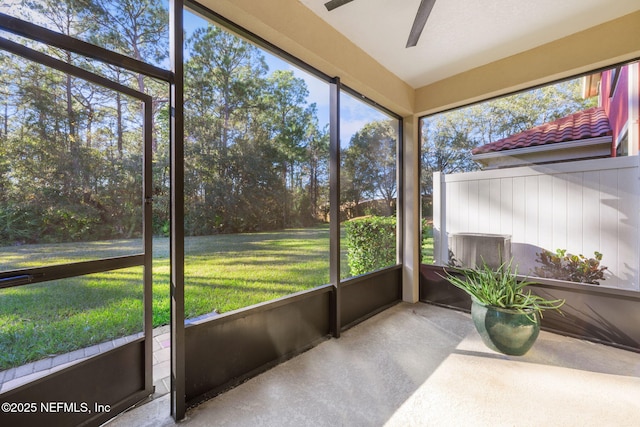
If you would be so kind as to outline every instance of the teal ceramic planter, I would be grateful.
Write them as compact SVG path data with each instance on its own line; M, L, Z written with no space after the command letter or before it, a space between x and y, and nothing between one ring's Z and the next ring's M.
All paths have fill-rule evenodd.
M540 321L538 313L533 312L528 316L515 310L505 309L484 305L472 298L472 302L471 313L474 324L486 346L503 354L519 356L524 355L532 346L538 337L540 329ZM531 316L537 321L532 321Z

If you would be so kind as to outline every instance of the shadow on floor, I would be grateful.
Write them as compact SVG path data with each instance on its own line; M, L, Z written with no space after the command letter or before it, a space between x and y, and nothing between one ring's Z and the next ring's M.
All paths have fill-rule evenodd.
M343 333L340 339L332 339L188 411L185 426L429 426L500 426L504 425L523 426L558 425L567 426L635 426L640 418L640 354L543 332L533 349L525 356L515 357L498 354L484 347L467 314L421 303L415 304L401 303ZM167 395L117 417L108 426L172 426Z

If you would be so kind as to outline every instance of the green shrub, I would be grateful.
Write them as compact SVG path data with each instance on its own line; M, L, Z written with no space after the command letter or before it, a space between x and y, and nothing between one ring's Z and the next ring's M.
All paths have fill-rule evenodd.
M347 247L347 257L351 275L355 276L396 264L396 217L390 217L370 216L353 219L345 223Z
M581 254L577 255L568 254L566 250L562 249L557 249L555 254L546 250L537 254L536 261L543 265L534 269L534 273L539 277L599 285L598 280L605 280L604 272L608 268L600 265L603 255L598 252L594 252L594 258L587 258Z

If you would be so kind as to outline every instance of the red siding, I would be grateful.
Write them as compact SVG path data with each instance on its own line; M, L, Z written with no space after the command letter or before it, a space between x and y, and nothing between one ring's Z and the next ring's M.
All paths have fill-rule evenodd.
M609 119L612 131L613 141L612 153L615 153L615 145L620 133L627 122L629 114L628 103L628 89L629 85L628 72L628 67L626 65L620 69L620 74L617 82L617 86L614 91L613 96L610 97L612 79L611 76L614 70L608 70L603 73L600 94L600 101Z
M637 107L636 114L640 111L640 72L638 69L640 65L636 64L636 70L637 82L636 84L637 92L631 95L634 99L635 103ZM630 123L630 127L635 127L636 130L635 135L637 136L640 135L640 121L640 117L637 116L634 118L635 122ZM640 136L639 136L638 140L639 150L640 148Z

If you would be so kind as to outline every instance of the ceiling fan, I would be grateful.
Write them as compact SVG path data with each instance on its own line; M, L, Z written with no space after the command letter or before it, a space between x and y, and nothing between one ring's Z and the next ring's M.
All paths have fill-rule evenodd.
M422 32L436 0L421 0L420 4L410 31L406 46L407 48L416 46ZM329 12L354 0L331 0L325 3L325 7Z

